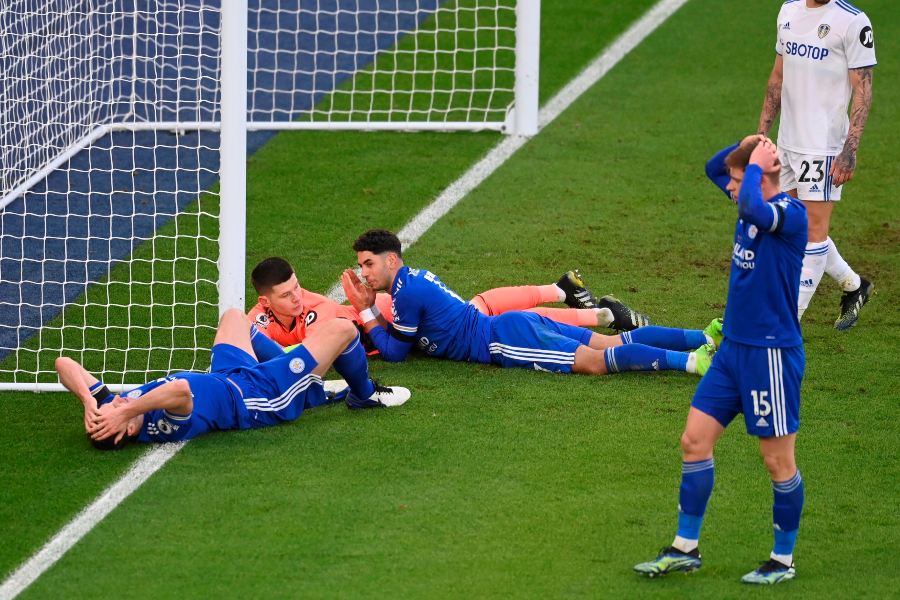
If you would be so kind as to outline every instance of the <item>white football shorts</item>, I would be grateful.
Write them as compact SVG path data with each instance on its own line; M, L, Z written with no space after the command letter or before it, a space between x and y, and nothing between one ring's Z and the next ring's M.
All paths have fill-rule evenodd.
M834 186L829 175L835 156L821 156L800 154L779 148L779 159L781 163L780 180L781 191L786 192L796 189L799 200L807 201L823 201L827 202L840 200L842 186Z

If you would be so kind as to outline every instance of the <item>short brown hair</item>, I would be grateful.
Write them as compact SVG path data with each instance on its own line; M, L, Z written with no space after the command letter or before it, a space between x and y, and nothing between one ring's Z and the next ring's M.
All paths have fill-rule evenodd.
M294 273L294 269L285 259L278 257L271 257L265 259L256 265L251 274L251 282L259 295L264 295L270 292L273 287L289 280Z
M725 159L725 164L729 169L733 168L738 169L745 170L749 163L751 155L761 141L757 139L746 145L741 144L727 155ZM764 173L772 181L778 181L778 173Z

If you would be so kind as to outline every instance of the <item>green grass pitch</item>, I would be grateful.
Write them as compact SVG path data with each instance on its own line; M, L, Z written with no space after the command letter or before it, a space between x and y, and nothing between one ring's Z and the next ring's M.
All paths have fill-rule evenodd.
M647 581L630 572L633 564L651 558L674 534L680 457L678 441L696 379L686 374L628 374L611 377L564 376L420 359L397 365L372 362L377 377L412 389L414 396L403 408L353 413L338 405L311 411L295 423L272 429L215 434L193 441L29 588L23 598L196 597L532 598L757 597L762 591L741 586L737 578L768 556L771 544L771 487L753 442L736 422L718 445L716 485L703 531L704 568L694 574ZM430 268L463 296L499 285L554 282L564 270L579 266L596 293L616 293L664 325L700 327L723 311L735 210L703 176L703 163L714 151L754 130L772 60L777 1L692 0L408 250L407 264ZM878 47L873 110L861 144L858 173L835 212L831 232L846 259L875 282L878 293L851 332L833 331L839 293L826 277L803 320L808 360L797 459L807 484L807 500L796 555L798 578L771 593L803 598L884 598L897 594L892 564L900 545L898 397L900 221L897 217L900 25L890 0L859 0L874 24ZM361 230L374 226L398 229L501 138L496 134L282 133L250 159L247 267L273 253L292 260L305 287L324 292L355 259L349 246ZM98 454L84 441L79 404L64 394L6 393L0 413L0 573L10 573L129 467L144 449ZM546 101L653 2L543 2L541 98Z

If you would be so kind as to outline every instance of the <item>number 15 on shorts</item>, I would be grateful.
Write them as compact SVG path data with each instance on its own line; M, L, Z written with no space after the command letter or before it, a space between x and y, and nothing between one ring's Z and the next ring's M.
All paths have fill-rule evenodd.
M752 395L754 413L756 416L765 417L769 415L772 410L771 403L767 398L769 391L765 390L751 390L751 397Z

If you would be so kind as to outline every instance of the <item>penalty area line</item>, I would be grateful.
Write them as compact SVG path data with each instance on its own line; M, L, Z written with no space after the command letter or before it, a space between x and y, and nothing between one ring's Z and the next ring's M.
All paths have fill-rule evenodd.
M134 463L126 474L106 490L0 585L0 600L12 600L55 563L73 546L180 450L187 442L154 446ZM539 111L539 133L584 93L601 79L632 50L689 0L661 0L633 24L547 103ZM509 136L499 143L404 226L397 234L406 249L412 245L440 219L503 164L531 138L521 136ZM328 292L327 296L341 303L345 298L339 280Z

